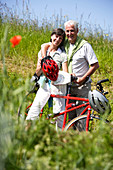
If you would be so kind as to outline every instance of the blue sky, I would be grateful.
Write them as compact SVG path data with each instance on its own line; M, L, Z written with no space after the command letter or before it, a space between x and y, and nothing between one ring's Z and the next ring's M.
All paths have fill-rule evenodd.
M17 10L20 16L23 9L23 1L24 3L24 8L25 10L27 4L29 9L30 9L31 17L33 18L37 18L40 20L45 17L48 19L49 19L53 16L58 14L58 15L63 17L67 16L69 20L70 19L73 19L79 22L85 26L85 24L86 22L92 25L100 26L106 33L110 33L109 32L113 34L113 0L1 0L1 3L6 3L8 7L12 8L13 10Z

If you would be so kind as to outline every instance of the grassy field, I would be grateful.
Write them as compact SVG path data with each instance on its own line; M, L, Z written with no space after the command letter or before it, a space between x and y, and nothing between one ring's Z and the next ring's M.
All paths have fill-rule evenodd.
M93 33L89 30L87 30L87 35L84 30L80 30L80 36L84 37L92 46L99 61L100 67L92 77L93 82L92 85L93 90L97 81L102 79L109 78L110 82L105 83L105 88L109 93L107 96L111 106L111 113L108 117L111 126L101 123L94 132L89 133L83 132L80 133L76 132L60 132L56 133L55 128L47 121L45 121L44 117L39 121L33 121L31 127L27 132L25 128L26 124L23 118L18 120L18 114L17 116L18 109L26 93L31 87L29 80L34 73L36 68L37 59L37 55L40 49L42 43L50 41L51 28L47 26L53 24L49 22L46 26L42 26L40 27L34 23L29 23L18 20L14 17L10 18L6 17L4 20L1 15L0 24L1 51L0 54L0 98L1 96L0 105L0 166L2 170L40 170L44 169L51 170L87 169L96 170L94 169L104 170L102 169L109 170L113 169L113 128L111 129L113 125L113 41L108 40L110 35L110 34L105 36L102 31ZM22 40L19 45L14 48L11 47L10 38L16 35L22 35ZM48 108L45 109L45 115L48 111Z

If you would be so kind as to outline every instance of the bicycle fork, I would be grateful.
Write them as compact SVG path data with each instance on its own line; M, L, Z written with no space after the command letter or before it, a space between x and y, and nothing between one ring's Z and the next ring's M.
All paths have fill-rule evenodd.
M62 130L63 131L65 127L67 115L67 112L65 111L63 123ZM69 98L70 94L68 94L67 97L65 110L69 109L68 108L67 106L69 102Z
M86 122L86 131L90 130L89 129L89 122L91 111L91 107L92 106L88 105L88 112Z

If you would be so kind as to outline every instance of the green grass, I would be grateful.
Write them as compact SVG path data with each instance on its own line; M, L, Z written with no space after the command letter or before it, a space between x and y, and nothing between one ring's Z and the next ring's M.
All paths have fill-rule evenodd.
M31 170L38 170L45 169L52 170L57 169L61 170L76 169L88 169L111 170L113 167L113 129L106 124L101 123L98 127L95 132L88 133L84 132L79 133L77 132L56 132L54 126L50 124L47 120L45 122L44 116L41 120L32 122L32 126L26 131L25 129L26 125L26 121L22 118L18 120L18 109L26 93L31 87L29 81L31 77L34 73L36 68L37 59L37 55L40 49L41 44L49 41L50 37L51 31L48 27L37 27L39 26L31 23L25 23L23 24L14 18L12 20L7 17L5 23L1 18L0 31L1 45L0 60L0 98L1 96L0 105L0 165L1 169L12 170L24 169ZM92 77L93 81L92 85L92 89L93 89L97 81L105 78L109 78L110 83L106 82L104 86L109 93L107 96L110 102L112 111L109 116L109 120L111 121L110 125L113 126L113 56L113 42L105 38L101 34L97 32L93 34L90 29L87 34L81 31L80 36L84 37L92 45L97 57L99 61L100 67ZM12 49L9 39L15 35L22 35L22 40L19 45ZM48 108L45 109L45 115L48 111ZM24 113L24 106L21 111ZM48 23L48 25L52 25L52 23Z

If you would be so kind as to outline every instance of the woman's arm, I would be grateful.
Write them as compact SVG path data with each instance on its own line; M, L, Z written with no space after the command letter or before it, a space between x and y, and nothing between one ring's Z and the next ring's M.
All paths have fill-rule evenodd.
M68 72L68 65L67 61L63 63L62 66L62 70L66 72Z
M41 65L41 59L38 59L36 71L37 76L40 76L42 72Z

